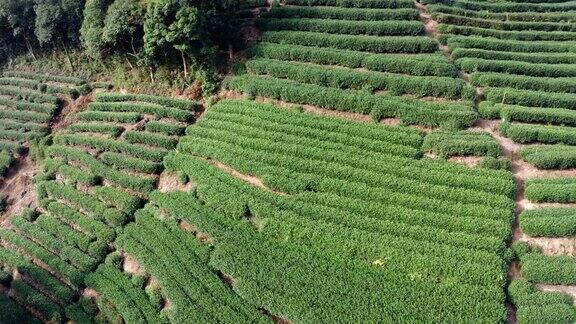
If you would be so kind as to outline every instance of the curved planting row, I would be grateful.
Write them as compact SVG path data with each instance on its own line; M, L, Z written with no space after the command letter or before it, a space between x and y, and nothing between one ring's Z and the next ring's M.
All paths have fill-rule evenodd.
M162 159L169 151L174 149L186 126L194 121L197 104L192 102L151 96L102 93L95 96L95 100L85 112L77 114L77 122L65 130L55 134L52 145L45 148L42 174L37 185L40 207L36 210L27 210L21 215L11 217L9 227L0 231L0 264L5 271L16 275L5 282L9 295L18 303L36 311L34 315L45 321L62 322L68 319L89 321L95 315L93 302L81 296L87 286L100 290L104 297L98 300L99 318L115 321L118 309L107 307L114 302L126 307L139 307L142 314L136 310L118 315L120 319L131 322L144 318L149 322L162 322L158 316L159 308L151 305L145 292L129 289L127 275L101 264L113 248L112 244L125 225L133 220L135 212L143 206L150 192L157 187L159 173L163 170ZM132 118L113 118L114 115Z
M333 320L356 321L393 321L401 318L422 319L462 319L466 316L492 321L503 320L504 314L502 287L507 256L505 241L509 238L513 207L514 184L508 172L468 168L455 164L421 159L422 133L408 128L362 124L282 110L274 106L240 101L223 101L212 107L197 124L187 129L187 134L178 144L178 151L164 159L167 169L183 174L197 186L193 193L152 193L151 202L169 215L185 222L216 245L210 264L230 278L235 291L250 303L292 321ZM218 161L242 173L258 177L266 189L253 186L216 167L211 161ZM425 307L416 310L407 305L425 300ZM308 259L315 259L315 270L309 269ZM338 299L333 299L333 291L340 290ZM294 265L287 269L284 262ZM153 244L140 239L141 244Z
M478 109L481 116L488 119L502 119L499 128L500 133L519 144L516 154L532 167L549 170L576 168L576 114L576 64L576 27L572 10L576 9L574 1L540 1L493 2L462 0L426 1L433 4L427 7L434 19L439 22L440 40L448 45L457 66L467 74L472 85L481 88L486 101L480 103ZM568 255L554 255L563 253L547 243L548 238L573 237L576 232L576 209L569 206L541 205L548 203L576 203L574 192L576 181L573 177L530 177L526 180L524 197L532 203L520 205L519 225L523 235L513 246L520 272L509 285L509 295L517 310L516 316L519 323L551 322L566 323L575 321L576 313L571 301L565 294L539 291L539 285L552 285L548 289L563 290L554 285L574 286L575 257Z
M399 1L310 1L283 1L283 5L270 8L260 8L257 23L262 31L262 43L256 44L248 51L251 57L245 64L246 75L233 76L224 83L228 89L246 93L251 97L261 96L296 104L312 105L328 109L370 114L376 121L382 118L399 118L403 123L433 126L447 126L461 128L472 125L477 117L471 106L476 93L457 77L456 67L440 53L436 39L425 36L425 26L419 19L419 14L412 3Z

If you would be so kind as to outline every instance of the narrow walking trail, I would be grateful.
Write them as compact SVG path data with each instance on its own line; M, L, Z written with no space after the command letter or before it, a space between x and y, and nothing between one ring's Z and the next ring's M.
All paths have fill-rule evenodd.
M529 205L524 196L524 185L526 180L526 176L534 172L526 163L524 163L519 155L519 151L522 146L503 136L497 131L500 124L499 120L494 121L481 119L476 123L470 130L484 131L490 134L501 146L504 157L508 158L511 162L511 169L516 185L516 190L515 201L516 205L512 227L512 238L508 245L511 245L522 238L523 234L519 226L518 217ZM437 28L438 24L427 10L427 6L421 3L415 2L415 7L420 11L420 19L424 23L427 36L437 39L439 35ZM507 315L506 323L516 323L516 307L508 297L506 301ZM520 275L520 271L519 266L515 260L509 265L507 273L509 282ZM474 87L477 95L474 103L476 110L483 96L483 89L479 87ZM439 49L449 60L453 61L449 48L445 45L439 44ZM459 69L459 78L463 80L466 84L471 85L469 75Z

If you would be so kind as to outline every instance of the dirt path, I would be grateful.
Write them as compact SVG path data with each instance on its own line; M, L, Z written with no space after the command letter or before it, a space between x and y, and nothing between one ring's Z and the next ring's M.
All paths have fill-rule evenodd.
M516 205L514 216L512 232L513 233L510 245L520 239L524 236L518 224L518 217L527 206L528 202L524 197L524 186L526 178L534 172L522 160L518 153L522 146L505 137L501 136L498 131L499 121L490 121L481 119L470 129L475 130L488 132L502 147L503 155L511 161L511 170L517 187L515 199ZM438 24L427 11L427 6L416 2L415 7L420 11L420 18L425 26L426 36L437 39L439 33L437 29ZM516 323L516 306L507 298L505 304L507 311L507 323ZM510 263L507 273L509 280L520 276L520 268L516 261ZM451 53L447 46L439 44L439 49L448 59L452 61ZM474 103L477 109L478 105L482 98L483 89L479 88L475 88L477 97ZM459 70L459 77L470 86L470 79L469 75Z

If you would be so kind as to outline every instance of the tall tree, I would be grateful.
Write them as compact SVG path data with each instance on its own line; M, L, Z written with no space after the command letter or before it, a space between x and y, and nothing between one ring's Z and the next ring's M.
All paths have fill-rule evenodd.
M35 0L34 10L36 15L35 24L35 34L40 45L44 46L48 44L54 45L63 42L65 38L63 34L63 30L65 27L64 15L60 4L60 0Z
M107 9L111 2L111 0L87 0L85 5L82 26L80 32L82 45L90 56L94 58L101 58L101 52L103 47L102 32L103 34L104 21Z
M5 0L6 19L11 28L12 28L13 36L23 39L30 54L35 58L32 46L35 37L34 32L35 23L34 0Z
M102 38L104 42L113 47L121 47L124 45L129 45L134 55L137 53L135 42L139 42L138 38L142 36L143 30L144 9L138 0L115 0L109 7L104 21L104 25L102 34Z
M160 51L168 49L175 49L180 53L185 76L188 77L188 64L187 62L189 57L195 58L195 50L203 46L198 46L199 37L198 26L199 28L198 13L198 9L192 6L185 0L152 0L148 5L144 23L144 52L147 57L152 59L155 58Z

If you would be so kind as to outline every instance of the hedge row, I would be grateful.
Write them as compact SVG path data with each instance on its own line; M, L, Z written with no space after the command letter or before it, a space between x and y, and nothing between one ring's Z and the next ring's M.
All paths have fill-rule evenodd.
M546 292L538 290L529 282L524 278L520 278L513 279L508 288L509 295L516 308L516 316L519 323L571 323L576 319L576 315L574 307L571 300L566 294L559 292Z
M33 112L29 111L11 110L5 109L0 109L0 118L10 119L15 120L26 122L32 122L41 124L46 123L50 121L52 117L49 115L42 113Z
M7 171L14 161L14 159L12 155L7 151L0 151L0 176L5 176Z
M78 120L91 122L92 121L117 122L118 123L130 123L130 124L138 122L141 118L141 114L134 112L120 112L98 111L83 111L77 113L76 116Z
M12 88L4 86L0 86L0 95L10 96L15 98L33 102L38 103L45 103L55 105L59 105L61 100L57 97L52 95L46 94L33 90L20 89Z
M343 321L348 322L396 322L405 319L440 321L455 321L462 320L462 314L457 314L457 309L463 310L469 318L489 322L498 321L504 318L504 310L497 297L488 295L481 290L466 295L463 285L454 284L450 286L433 284L420 279L410 279L405 274L384 270L385 266L369 268L358 264L347 264L341 259L287 242L279 242L256 238L246 238L239 236L236 240L217 245L211 264L218 269L238 279L239 285L234 288L238 294L256 305L270 310L274 313L285 314L295 322ZM332 297L343 287L347 287L346 294L341 294L337 300ZM423 305L416 310L408 305ZM472 302L474 307L465 307ZM392 305L388 300L396 300Z
M22 297L23 301L28 304L34 306L47 321L53 322L57 323L62 321L62 310L60 306L56 303L26 283L20 280L14 280L11 285L11 289L17 294Z
M576 31L575 25L570 23L560 23L536 21L522 22L497 20L481 19L473 18L466 16L447 14L439 14L433 13L432 16L437 22L446 24L466 26L481 28L509 31L566 31L571 32Z
M572 208L540 208L538 209L526 210L520 215L519 220L520 226L523 232L534 237L561 237L574 236L576 233L576 210Z
M254 127L261 127L265 126L268 130L293 136L293 138L307 138L324 142L328 138L333 142L349 148L356 147L364 152L391 154L399 151L388 151L385 146L393 144L419 150L422 143L423 137L421 132L412 128L371 124L361 124L324 116L316 116L312 114L303 114L279 110L277 106L250 101L243 101L225 100L218 103L217 109L207 112L207 116L212 116L220 122L227 122ZM195 128L190 126L189 130Z
M491 134L469 131L462 131L458 132L436 132L428 134L425 138L422 149L426 151L430 151L439 156L445 158L453 156L488 156L497 157L501 155L502 151L498 142L489 135Z
M422 181L454 187L473 189L505 195L512 198L515 186L509 173L496 172L471 169L460 165L434 161L393 157L400 151L397 145L408 146L419 150L422 143L422 134L415 129L404 127L395 127L378 124L357 123L334 118L309 114L296 113L279 109L274 105L259 103L252 101L240 101L226 100L218 103L217 109L211 109L206 116L213 116L220 121L249 126L263 128L273 132L289 135L297 143L307 138L314 141L312 146L331 148L357 156L364 155L368 152L378 155L378 161L368 161L362 158L356 159L355 167L386 173L390 173L405 177L417 178ZM389 144L398 144L393 147ZM389 152L388 147L394 150ZM326 144L333 141L332 145Z
M415 36L424 34L424 26L422 22L418 21L399 21L395 20L387 21L366 21L344 20L316 19L308 18L266 18L262 19L258 19L257 24L261 29L268 31L277 31L286 30L336 34L357 35L390 36Z
M485 10L492 12L563 12L572 10L576 10L576 6L573 2L555 3L534 3L512 2L485 2L462 0L458 0L453 3L456 6L464 9L480 11Z
M52 105L48 105L29 102L17 100L13 100L5 98L0 98L0 105L4 106L9 107L15 110L35 112L39 113L43 113L51 116L55 113L56 107Z
M503 122L500 126L500 132L505 136L510 138L516 142L521 143L534 143L536 142L548 144L559 144L576 145L576 130L572 127L525 124L512 124L508 122Z
M35 282L41 283L45 287L51 291L55 295L61 297L63 301L74 299L74 291L66 285L53 276L46 270L38 266L18 252L2 247L0 250L0 254L3 265L18 270L21 274L30 278L34 278ZM19 217L14 217L15 219Z
M532 282L543 284L562 285L572 285L576 284L576 260L573 256L561 255L548 256L537 253L530 253L521 257L521 264L522 276Z
M545 178L528 180L526 184L525 194L528 199L537 202L547 202L570 203L576 202L576 179L572 178L561 177L557 178Z
M56 202L50 202L47 206L47 211L52 215L63 219L81 228L84 232L92 234L100 240L106 242L112 242L115 238L116 234L115 231L104 223L97 219L86 215L64 204Z
M438 43L434 39L422 36L417 37L403 36L359 36L351 37L348 35L339 35L324 33L320 33L296 31L271 31L262 33L262 41L266 42L297 45L324 47L381 53L431 53L438 50Z
M460 128L471 125L477 120L477 115L465 105L459 104L445 104L441 105L385 95L373 95L358 91L345 91L337 89L299 83L292 81L259 76L243 76L230 78L225 81L225 86L229 89L246 92L250 96L260 95L280 100L301 104L309 104L333 110L349 111L357 113L370 114L376 121L384 117L398 117L406 124L417 124L433 126L444 126Z
M37 235L41 240L41 236L36 233L43 233L42 229L29 223L27 224L29 228L23 229L19 222L28 222L20 218L21 219L15 221L18 231L22 231L25 235L21 235L10 230L4 229L0 232L0 236L3 241L15 247L16 252L21 250L22 256L27 255L34 257L47 265L49 269L60 274L62 277L68 279L76 288L81 282L82 274L80 270L70 264L69 261L83 262L81 259L86 257L82 252L68 248L66 253L60 258L34 241ZM71 302L75 297L74 291L65 284L55 278L46 282L46 288L50 289L51 294L58 300L65 302ZM66 246L65 242L60 242L60 245ZM70 261L64 258L73 258ZM77 260L78 255L81 255ZM73 251L77 252L75 255Z
M456 61L456 64L462 69L469 73L476 72L498 72L503 73L542 77L572 77L576 76L576 68L574 65L566 64L553 64L555 65L509 61L487 60L472 58L461 58Z
M431 96L453 99L463 98L468 99L474 99L473 89L467 88L463 80L452 78L409 76L379 72L368 72L345 68L334 68L308 64L267 59L254 59L246 63L248 73L269 75L276 78L285 78L300 82L342 89L366 90L371 93L377 90L385 90L389 93L395 95L412 94L420 97Z
M14 120L4 119L0 119L0 129L6 129L17 130L23 132L30 131L34 131L40 133L47 133L49 128L45 125L36 123L28 122L22 122Z
M443 13L452 15L483 19L489 19L500 20L510 22L520 21L531 22L550 22L554 23L557 22L562 24L572 22L574 21L574 15L569 12L503 12L503 13L488 11L482 11L470 10L457 7L439 4L433 4L427 6L428 11L432 13Z
M108 134L115 138L119 136L123 131L123 127L117 125L104 123L99 123L95 122L93 123L76 123L68 126L66 130L73 133L80 132L99 133Z
M564 145L536 145L524 147L520 152L520 154L524 160L531 164L543 169L566 169L576 167L576 147Z
M136 197L129 193L121 189L109 186L100 186L94 188L95 195L102 201L110 205L115 207L122 212L128 215L133 215L135 211L143 206L143 201L138 197Z
M62 199L67 201L72 205L80 207L89 213L95 218L104 221L112 227L116 227L121 226L128 221L128 216L113 208L110 208L95 198L77 190L72 186L60 184L53 181L43 182L43 185L50 196L56 199Z
M473 36L492 37L504 40L535 41L571 41L576 40L576 33L572 32L554 31L550 32L544 31L533 31L529 30L525 31L505 31L494 29L483 28L463 26L444 24L438 24L438 30L440 33L447 34Z
M543 107L562 108L576 110L576 94L568 93L552 93L539 91L525 90L521 90L509 88L487 88L484 93L487 100L504 104L510 104L534 107Z
M182 125L157 121L153 121L146 122L145 129L146 131L150 132L163 134L168 136L172 136L176 135L178 136L183 135L186 127Z
M71 84L77 86L82 86L87 82L83 79L74 77L61 76L57 75L42 74L29 72L13 71L4 71L1 75L8 77L23 78L30 79L42 82L50 81L54 82Z
M178 141L178 140L172 137L161 134L155 133L146 132L138 131L128 131L124 133L124 138L127 142L131 143L135 143L144 144L161 148L168 150L174 150Z
M353 68L365 68L369 70L376 71L408 74L422 76L436 76L457 77L457 68L440 55L417 55L411 56L403 55L381 54L373 54L362 52L295 45L278 44L270 43L261 43L250 48L250 53L254 56L272 59L309 62L326 65L338 65Z
M502 73L494 73L488 72L484 73L480 72L475 72L470 75L470 81L472 85L486 87L507 87L527 90L531 90L551 92L555 92L576 93L576 78L553 78L533 77L522 75L513 75Z
M103 152L99 157L103 162L109 165L114 166L121 169L127 169L145 173L150 174L159 174L162 170L162 163L153 162L129 156L122 154L111 152Z
M283 7L274 7L267 11L259 13L261 18L311 18L334 19L368 21L399 20L419 20L419 14L417 10L408 8L404 9L377 9L355 8L329 7L292 7L287 6Z
M331 6L351 8L413 8L413 2L406 0L286 0L283 2L287 5L317 6Z
M576 53L576 46L570 43L556 42L532 42L508 40L503 40L491 38L478 37L456 36L449 39L447 43L451 51L457 48L473 48L497 51L518 52L530 53L541 52Z
M166 107L158 104L146 103L120 102L93 102L89 108L92 111L100 112L133 113L147 114L155 116L159 118L169 117L184 122L190 121L194 118L191 112L177 108Z
M117 242L132 256L136 258L160 283L165 293L174 305L174 312L171 316L171 320L178 322L200 322L227 321L242 322L263 321L262 315L252 306L238 296L219 279L216 273L208 266L209 256L209 251L186 232L177 227L176 224L159 221L149 210L142 210L136 216L136 223L127 227Z
M166 107L176 108L189 111L193 111L199 108L200 106L198 102L181 99L177 99L157 96L138 94L132 94L110 93L105 92L96 94L95 101L100 102L127 102L125 101L151 103L165 106Z
M148 297L142 288L134 286L130 280L128 275L109 265L101 264L95 272L90 273L85 279L86 285L97 290L101 298L106 298L118 311L122 316L123 320L129 323L145 322L148 323L163 323L160 319L158 310L153 307Z
M55 138L55 142L67 145L71 145L88 146L98 150L115 152L118 153L122 153L154 162L161 162L166 152L165 150L153 149L135 145L121 141L110 139L104 139L86 136L78 134L69 134L61 133Z
M152 178L144 177L138 177L118 171L108 166L100 161L96 158L80 149L56 145L47 148L47 153L48 155L61 157L66 159L80 162L93 173L102 177L120 186L134 190L138 192L147 193L154 189L154 181Z
M303 140L299 143L285 136L262 130L258 130L240 125L214 125L202 123L190 129L189 136L181 140L178 151L203 156L210 156L249 174L288 176L292 174L295 179L294 184L299 181L310 181L308 188L312 188L318 191L334 191L337 183L344 187L351 188L357 186L346 181L362 182L373 189L365 189L376 197L378 191L387 191L410 194L416 191L422 196L438 199L450 199L458 202L480 204L506 209L512 207L509 199L479 192L469 193L463 189L454 190L441 186L434 185L424 181L416 181L409 177L398 177L393 173L382 170L379 175L374 169L360 167L354 158L334 154L339 151L334 147L330 148L328 143L321 146ZM280 186L287 191L291 184L266 176L264 182L273 181L270 186ZM248 160L260 162L261 166L257 164L246 164ZM387 201L392 198L382 198ZM300 188L294 188L296 192Z
M489 50L473 48L456 48L452 51L451 55L453 59L466 58L472 58L489 60L510 61L514 61L530 63L563 64L576 64L576 53L554 53L550 52L538 53L537 52L531 53L529 52L525 53Z
M504 120L534 123L547 123L559 125L576 125L576 111L568 109L545 108L529 107L510 105L497 104L494 106L499 111ZM486 102L488 103L486 105L494 104Z
M364 215L372 213L365 210L363 215L361 206L365 206L372 210L376 210L387 203L345 198L344 195L308 194L301 202L306 205L298 208L299 202L283 199L262 192L211 167L207 170L202 166L197 165L203 163L189 155L178 155L174 160L170 159L169 163L188 174L191 178L201 183L202 188L199 193L206 205L212 207L234 219L241 219L246 207L258 215L265 215L267 224L261 233L275 237L287 235L293 229L300 228L301 232L290 237L294 242L324 251L328 254L347 260L351 258L360 263L376 258L395 260L387 265L388 270L395 272L425 271L438 279L448 276L463 282L487 286L498 281L502 261L492 253L487 253L503 243L503 237L485 237L481 239L462 236L441 239L443 230L429 230L434 233L429 241L414 237L416 233L406 235L406 225L392 221L373 222L371 226L367 227L369 220ZM452 265L458 259L468 270ZM460 248L465 241L471 243L466 250ZM481 272L476 265L483 263L487 266ZM203 232L214 233L212 228L202 229ZM236 199L232 201L226 199L230 195L235 195ZM206 220L192 222L205 224ZM325 196L332 197L326 201ZM417 211L421 208L411 207ZM357 260L359 254L364 256ZM403 206L404 202L395 205ZM211 188L218 188L216 192ZM197 219L199 215L191 217ZM311 235L314 230L317 234Z

